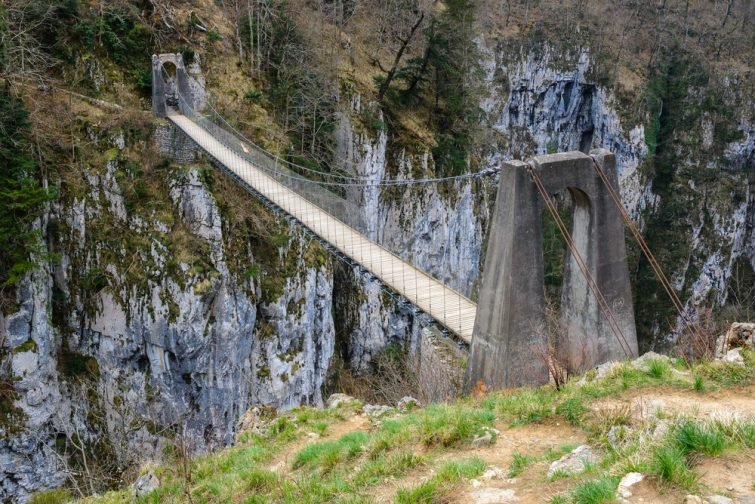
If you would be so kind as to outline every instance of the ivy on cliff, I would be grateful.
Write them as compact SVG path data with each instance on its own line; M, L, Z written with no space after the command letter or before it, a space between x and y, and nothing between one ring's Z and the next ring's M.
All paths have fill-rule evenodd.
M727 169L729 162L723 155L726 145L742 138L742 133L734 125L734 112L724 96L712 97L716 92L707 63L680 47L673 47L658 64L648 85L646 101L650 122L644 134L649 156L644 168L658 199L657 204L645 210L644 220L648 223L644 233L651 250L655 252L662 269L670 277L684 280L678 286L679 296L684 299L690 294L693 282L697 279L699 263L695 256L716 238L710 212L716 210L715 202L708 200L728 184L732 186L726 206L743 199L733 182L741 176L735 169ZM649 348L657 337L675 324L677 313L645 257L639 257L634 273L636 319L641 349ZM709 121L713 138L710 145L704 146L701 130L696 127L705 118ZM701 226L695 251L691 247L694 226Z

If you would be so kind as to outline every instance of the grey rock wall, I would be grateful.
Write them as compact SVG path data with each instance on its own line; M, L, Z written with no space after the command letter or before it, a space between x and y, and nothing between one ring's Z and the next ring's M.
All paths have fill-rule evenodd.
M51 211L49 216L64 223L56 240L68 242L55 269L42 268L30 274L18 289L18 310L2 318L0 341L19 398L14 402L24 415L20 430L3 432L0 448L0 497L23 502L31 491L59 486L67 476L56 449L56 438L77 434L86 442L107 439L120 466L160 457L165 443L162 429L184 432L198 451L225 445L234 441L237 420L252 403L285 408L305 404L319 405L335 338L332 311L333 278L330 266L309 267L300 247L284 247L279 254L289 254L300 274L286 280L279 300L266 305L258 300L259 286L251 279L243 279L228 268L222 218L215 199L195 168L176 171L170 184L169 196L175 217L190 235L185 237L206 253L206 271L199 271L190 263L171 255L167 224L128 214L114 172L121 167L112 159L100 170L88 174L86 196ZM88 240L88 233L99 232L103 222L129 229L133 236L146 240L150 245L126 267L106 261L107 254ZM91 271L102 271L111 286L86 294L78 284ZM149 278L144 282L130 283L135 267ZM63 313L53 305L53 295L68 299ZM84 370L71 371L71 358L86 365ZM273 334L261 335L263 324L274 328ZM293 244L304 239L292 229Z

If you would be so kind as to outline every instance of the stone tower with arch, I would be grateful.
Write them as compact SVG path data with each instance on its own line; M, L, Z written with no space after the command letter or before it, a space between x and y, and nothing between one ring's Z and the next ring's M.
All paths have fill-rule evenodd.
M166 53L152 56L152 103L153 113L159 117L165 117L168 113L170 109L168 102L168 95L171 84L175 86L175 90L181 98L177 100L177 107L183 114L187 113L187 104L193 103L192 98L192 93L187 73L184 65L183 56L179 53ZM168 68L172 66L174 70L173 78L174 82L170 83L165 80L163 70Z
M568 190L573 202L571 235L576 248L603 295L623 335L624 343L613 332L571 253L566 255L560 307L560 330L565 333L561 355L587 369L608 361L637 356L638 349L622 218L595 168L594 162L603 170L612 186L618 191L615 156L602 148L588 155L578 152L538 156L526 163L518 161L506 162L502 170L494 212L492 218L467 374L467 387L471 388L482 382L490 389L547 383L549 376L546 361L534 348L544 340L546 304L544 281L542 214L544 203L529 171L536 171L550 196Z

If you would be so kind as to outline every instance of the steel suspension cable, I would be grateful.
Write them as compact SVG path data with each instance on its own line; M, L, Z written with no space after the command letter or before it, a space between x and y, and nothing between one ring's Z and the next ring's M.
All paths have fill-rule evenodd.
M606 318L613 333L626 357L630 358L632 353L631 348L627 342L622 330L615 318L611 309L586 265L572 238L558 212L536 170L529 164L528 169L542 198L543 198L547 208L555 221L561 234L566 241L567 245L579 268L586 280L589 288L593 293L597 301L602 312Z
M418 179L393 179L383 180L379 182L358 183L354 182L337 182L317 181L303 176L299 176L262 166L258 167L270 173L293 180L324 186L337 187L384 187L407 186L436 184L454 182L464 180L469 180L478 179L484 176L490 176L500 171L500 167L494 167L474 173L453 176ZM176 91L178 98L190 109L193 114L206 120L217 127L219 127L194 110L178 89ZM278 156L272 156L264 151L260 151L267 156L273 158L276 164L283 162ZM320 175L325 173L309 169Z
M681 302L657 260L626 210L619 196L616 192L602 168L598 165L597 161L593 158L593 165L595 170L601 179L613 201L630 231L650 264L656 276L660 282L678 313L681 319L689 326L694 326L689 317L685 312ZM693 329L697 335L702 337L698 328Z

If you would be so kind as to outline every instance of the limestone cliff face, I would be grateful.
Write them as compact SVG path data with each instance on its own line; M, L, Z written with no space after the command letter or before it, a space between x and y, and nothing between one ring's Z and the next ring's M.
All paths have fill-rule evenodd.
M475 296L489 207L490 180L408 186L387 189L374 186L348 190L347 197L358 205L366 234L392 252L469 296ZM383 290L379 282L352 266L340 266L336 284L357 288L339 290L335 296L337 332L344 335L340 346L346 360L356 372L368 372L370 361L389 344L399 344L412 350L419 347L422 337L422 327L428 323L427 317ZM429 150L411 151L396 140L394 131L370 131L358 122L364 105L360 95L350 98L351 114L340 118L338 133L338 156L353 175L360 177L371 185L388 179L432 178L433 162Z
M630 215L643 231L663 218L657 211L663 204L647 166L653 156L647 144L646 122L630 123L614 90L596 82L589 50L566 55L547 46L540 50L511 52L510 46L485 48L489 87L482 105L499 137L483 168L497 166L502 160L560 151L606 148L616 154L621 196ZM752 230L755 219L755 192L742 169L753 165L755 146L750 104L745 104L735 121L742 138L726 145L720 158L713 157L703 149L714 149L713 126L708 115L688 127L700 136L702 150L691 150L674 169L680 181L695 192L694 177L686 174L689 168L705 164L711 170L727 170L721 187L698 188L698 196L690 195L689 213L681 218L689 229L676 235L672 248L686 251L681 262L667 265L667 274L681 291L686 310L694 317L701 306L719 307L728 302L728 290L738 260L755 266L755 241ZM458 184L450 188L416 187L402 191L370 189L349 192L349 197L362 206L368 234L391 250L474 298L479 277L489 210L493 203L490 192L478 182ZM403 178L432 173L433 159L427 151L412 151L394 141L396 132L372 131L356 124L366 105L358 95L350 99L352 121L342 117L338 133L339 157L347 162L353 173L374 182L390 177ZM359 342L366 341L366 348L380 348L380 342L402 339L384 328L395 327L389 305L368 294L361 301L358 318L383 331L352 331L352 351L364 362ZM667 335L666 328L656 327L648 346ZM727 95L736 95L736 80L721 83ZM496 180L483 179L494 188ZM636 275L636 261L629 266Z
M120 467L161 455L166 431L186 433L196 451L232 443L238 419L252 403L283 407L322 403L321 390L335 342L332 310L333 274L328 262L316 267L306 262L296 229L289 230L293 238L277 252L293 265L297 274L283 280L278 299L267 303L259 299L259 282L229 269L223 223L215 198L197 168L181 169L169 176L167 214L150 219L129 212L115 173L123 169L117 153L128 146L122 135L110 140L113 159L86 174L87 187L81 196L50 210L44 221L57 221L54 232L48 227L48 246L61 257L57 266L41 268L30 275L18 289L18 310L1 318L2 343L10 352L10 365L17 395L15 426L3 422L0 444L0 497L23 501L30 491L58 486L65 481L64 467L59 462L61 437L76 435L93 446L106 440L109 452ZM92 237L104 233L123 234L122 250L109 250ZM256 260L249 254L247 264L254 267Z
M552 50L547 48L540 54L530 53L521 58L505 59L506 55L500 54L494 72L506 76L507 87L501 90L491 110L495 128L504 136L506 150L501 155L522 159L539 154L577 150L588 153L591 149L601 147L611 150L616 156L622 197L631 215L637 219L642 209L654 202L650 185L644 181L638 171L643 159L648 155L643 126L622 124L617 113L612 92L592 82L588 74L591 62L589 52L583 51L571 65L559 60Z
M58 469L57 461L52 452L50 424L64 402L59 387L55 386L58 376L55 364L57 349L49 321L50 312L52 276L49 268L41 268L31 274L18 290L18 311L4 317L0 314L0 328L3 332L3 345L7 348L18 348L30 341L25 351L16 351L11 358L10 365L17 395L15 405L18 409L13 416L5 417L0 428L0 498L23 499L28 491L39 488L53 488L64 483L65 477ZM24 427L13 426L19 423Z
M646 168L652 156L648 149L644 124L633 124L620 117L620 105L613 90L595 82L589 50L567 55L547 47L540 51L512 53L510 48L493 50L489 66L490 80L494 85L485 103L495 128L502 136L501 147L490 159L526 158L534 154L571 150L609 149L616 154L622 200L634 221L645 230L663 218L658 209L664 204L654 186L654 177ZM707 305L716 308L727 302L727 287L732 277L733 265L741 258L751 265L755 264L753 252L752 217L755 212L755 197L744 168L753 166L753 141L752 103L745 103L734 118L740 139L724 145L722 155L714 155L713 127L710 116L703 113L698 123L684 125L692 138L700 138L700 142L684 147L675 142L680 155L673 169L677 183L692 191L684 204L689 210L678 219L687 228L672 239L675 243L663 243L664 248L686 251L680 261L666 265L666 273L680 290L688 312L694 316L699 306ZM717 172L722 184L695 189L695 177L690 170L701 166ZM737 102L737 79L723 79L719 93L732 102ZM666 333L657 326L653 335L660 337ZM639 317L652 317L651 313L640 313ZM698 91L690 90L693 98Z

